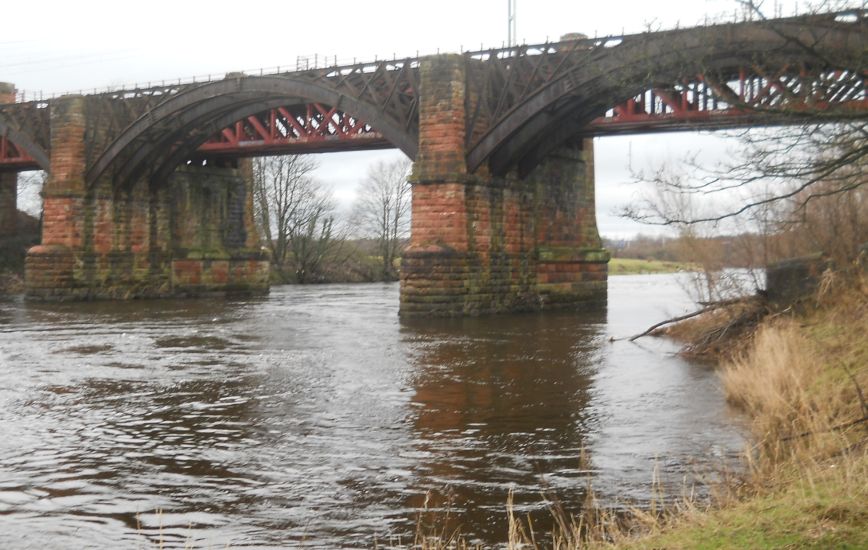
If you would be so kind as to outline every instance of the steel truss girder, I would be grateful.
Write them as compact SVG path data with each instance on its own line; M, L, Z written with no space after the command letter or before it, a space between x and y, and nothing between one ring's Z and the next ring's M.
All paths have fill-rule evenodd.
M224 129L197 149L197 153L202 155L251 156L255 155L337 151L360 149L372 149L393 147L382 134L365 122L349 113L320 103L309 103L301 105L282 106L249 116Z
M211 153L229 155L233 140L238 144L237 155L254 155L254 149L244 149L254 136L268 138L254 141L271 141L258 152L290 152L294 148L321 150L359 147L382 148L390 145L399 148L412 158L416 154L418 126L417 84L418 60L395 60L257 77L231 76L219 81L148 91L147 98L159 98L158 102L130 124L98 156L88 170L86 178L91 185L108 173L116 185L127 185L144 175L156 181L172 168L169 164L202 155L198 148L204 145ZM290 120L294 118L285 105L317 105L332 105L336 133L325 134L303 129L297 134ZM270 128L256 114L283 107L289 114ZM364 119L382 135L376 136L370 127L351 141L352 129L359 130L359 119ZM286 123L297 139L280 141L282 123ZM131 92L118 92L110 99L123 101L130 98ZM312 124L318 115L325 121L325 114L316 112L305 122ZM232 135L238 128L237 120L242 123L241 134ZM132 93L132 97L145 97L144 93ZM230 120L226 119L233 113L238 116Z
M584 39L467 54L468 98L466 143L468 167L472 172L485 164L495 174L503 174L516 165L521 173L535 166L546 154L568 140L594 131L591 127L617 104L621 113L640 114L624 105L631 98L637 100L645 91L657 89L661 97L701 73L711 87L710 76L724 83L739 79L739 68L755 70L754 82L765 80L749 101L727 101L730 107L720 106L701 115L688 108L646 112L645 120L631 122L644 131L661 131L687 125L687 120L726 114L715 120L719 127L740 124L784 124L787 117L794 122L810 111L822 110L822 104L805 101L798 117L776 107L783 97L791 106L797 104L787 80L807 68L810 75L828 75L839 69L857 76L855 86L839 86L838 93L830 89L826 96L836 108L829 110L829 118L865 116L865 107L856 96L845 100L847 92L864 93L864 54L868 37L865 10L853 10L843 13L832 13L756 22L747 22L597 39ZM738 115L737 107L758 114L754 119ZM837 109L842 103L859 110L856 115L851 109ZM682 98L673 96L668 102L676 105Z
M0 170L23 171L41 169L36 160L24 151L20 150L14 143L4 136L0 136Z
M826 109L831 117L863 116L866 111L864 57L868 32L866 10L591 39L581 38L551 43L465 53L467 82L465 131L468 168L474 170L485 164L496 174L514 167L531 167L553 147L580 135L726 127L749 124L780 124ZM418 145L419 59L402 59L255 76L229 75L224 80L186 84L176 83L86 96L113 105L114 111L98 126L111 129L105 142L89 142L87 181L91 184L106 176L121 186L144 176L158 179L177 163L198 156L235 156L385 147L387 141L414 158ZM50 147L49 101L0 105L0 134L7 144L0 166L18 170L25 155L47 170Z
M704 75L669 86L659 86L629 99L615 106L589 124L585 135L606 135L650 132L732 128L760 124L779 124L796 123L809 118L841 119L850 116L863 116L868 110L868 97L866 93L866 74L840 70L811 75L807 69L785 66L772 73L755 66L740 69L735 79L712 74Z

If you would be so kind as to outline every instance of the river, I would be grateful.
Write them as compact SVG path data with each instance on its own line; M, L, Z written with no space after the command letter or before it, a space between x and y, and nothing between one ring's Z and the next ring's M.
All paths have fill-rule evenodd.
M513 488L517 511L533 513L539 527L547 523L541 492L576 511L589 479L600 499L611 505L645 503L661 490L674 496L742 449L739 421L727 409L713 369L678 358L675 343L648 337L633 344L608 340L638 332L657 321L691 308L676 274L610 277L608 306L585 312L509 315L462 319L398 320L398 284L279 287L259 298L39 304L12 298L0 303L0 548L207 548L368 547L411 542L420 509L428 502L423 519L451 517L470 540L490 545L506 539L506 495Z

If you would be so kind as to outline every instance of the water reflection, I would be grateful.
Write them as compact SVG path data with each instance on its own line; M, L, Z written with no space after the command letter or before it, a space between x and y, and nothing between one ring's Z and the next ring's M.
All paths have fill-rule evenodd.
M413 380L417 447L429 457L419 473L428 480L426 488L436 493L446 487L454 509L464 522L470 516L484 538L496 539L506 532L505 505L510 488L514 487L517 509L540 506L540 491L557 491L570 501L579 502L583 485L576 480L585 473L579 469L579 453L585 442L591 374L598 359L606 315L604 307L578 315L545 314L419 323L405 326L405 338L412 338L419 351L416 360L418 374Z
M664 314L656 305L686 304L672 278L623 277L611 280L609 307L576 314L519 315L477 319L398 322L396 285L338 286L277 289L268 297L239 301L166 301L46 305L9 301L0 304L0 548L141 546L162 538L165 547L256 546L358 547L413 532L418 509L429 491L436 506L449 499L466 532L484 542L504 539L506 494L513 486L520 509L538 510L542 490L568 503L580 503L587 476L593 477L596 489L613 498L648 498L652 470L658 462L674 484L697 463L737 450L739 442L711 372L671 356L672 345L655 341L643 347L608 343L608 336L634 333ZM580 468L579 455L583 447L590 454L594 469Z

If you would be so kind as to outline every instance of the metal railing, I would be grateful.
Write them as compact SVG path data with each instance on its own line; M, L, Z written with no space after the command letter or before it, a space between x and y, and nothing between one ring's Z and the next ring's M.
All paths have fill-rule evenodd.
M120 97L146 94L150 91L157 93L168 88L193 85L221 80L238 73L248 76L270 76L282 74L329 70L337 71L352 70L361 66L375 66L385 61L399 62L409 59L416 61L421 57L418 49L413 56L399 56L393 52L391 58L374 56L373 60L359 62L355 57L347 58L330 55L311 54L297 56L295 63L223 73L210 73L172 79L139 82L118 85L48 93L29 90L16 90L16 102L42 102L66 95L114 95ZM533 44L524 43L511 47L503 43L498 47L485 47L481 44L479 50L465 50L463 46L459 46L459 53L482 61L494 56L501 58L556 53L558 46L568 43L573 45L577 40L587 42L588 48L611 47L620 44L623 39L649 33L657 33L680 30L680 25L668 28L648 28L640 33L625 33L597 36L565 40L549 41ZM861 7L838 12L822 13L796 13L784 19L796 19L813 16L834 17L836 21L857 23L867 18L868 10ZM749 10L735 11L730 19L728 15L712 19L706 18L703 24L688 28L701 28L759 21L758 16ZM440 55L440 48L422 55Z

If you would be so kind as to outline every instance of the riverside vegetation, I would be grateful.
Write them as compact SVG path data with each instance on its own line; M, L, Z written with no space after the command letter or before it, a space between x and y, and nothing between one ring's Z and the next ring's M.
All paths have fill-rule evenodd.
M868 277L862 270L849 276L827 272L817 293L801 302L777 309L760 300L742 301L674 326L665 333L684 341L690 354L710 355L720 362L720 375L727 400L748 418L751 434L742 472L725 474L713 488L711 499L701 502L687 496L671 501L653 501L646 507L615 511L596 506L591 486L580 516L566 515L557 504L551 505L551 522L547 526L524 519L513 512L511 501L505 504L509 519L508 548L559 550L633 548L691 549L696 548L868 548L868 402L863 388L868 386ZM475 548L455 533L446 533L420 521L413 548ZM716 345L708 345L708 334L718 334ZM738 326L729 335L721 328Z
M745 472L720 484L712 502L702 507L685 500L659 516L637 511L629 528L609 530L602 526L584 538L590 546L636 548L868 548L868 457L866 453L868 408L863 390L868 384L868 282L863 272L849 279L828 273L815 298L777 312L771 310L757 323L740 331L732 348L745 350L724 356L720 374L728 401L746 414L751 426L752 443L745 453ZM700 319L679 327L676 333L692 342L746 314L743 304L713 315L714 319Z

